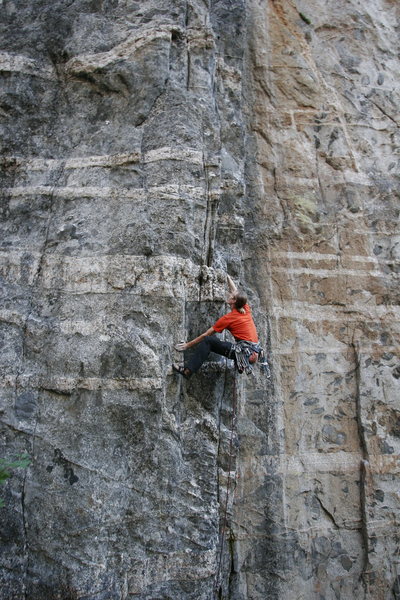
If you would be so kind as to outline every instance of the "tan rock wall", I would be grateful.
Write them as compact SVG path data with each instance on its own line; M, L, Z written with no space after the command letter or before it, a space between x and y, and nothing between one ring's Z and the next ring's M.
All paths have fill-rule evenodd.
M276 453L261 452L257 460L243 452L240 495L247 509L252 495L251 536L238 512L238 534L247 559L242 566L241 588L243 597L256 598L262 589L268 592L267 578L277 581L272 593L281 598L367 598L386 599L400 597L398 539L400 498L399 493L399 312L399 118L398 3L384 0L376 2L311 2L274 0L250 3L251 113L249 117L254 134L257 169L251 170L250 189L260 221L256 265L248 269L249 277L257 277L261 302L269 311L274 375L275 426L278 431ZM264 560L265 580L256 566L262 552L276 549L275 561ZM276 498L257 493L272 486L276 482ZM252 556L251 548L258 547L258 556Z

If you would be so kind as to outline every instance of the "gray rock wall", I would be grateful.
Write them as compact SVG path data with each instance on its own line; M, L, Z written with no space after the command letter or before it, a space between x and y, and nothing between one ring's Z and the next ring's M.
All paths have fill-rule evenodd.
M246 1L90 2L2 1L0 55L2 140L1 297L1 456L12 456L26 450L33 458L30 468L16 473L3 489L7 507L1 510L1 600L86 599L299 600L303 598L387 600L400 597L398 552L399 360L398 257L398 5L388 0L357 2ZM268 345L273 376L235 377L230 362L215 359L188 383L171 372L174 342L198 335L224 312L226 270L248 291L262 341Z

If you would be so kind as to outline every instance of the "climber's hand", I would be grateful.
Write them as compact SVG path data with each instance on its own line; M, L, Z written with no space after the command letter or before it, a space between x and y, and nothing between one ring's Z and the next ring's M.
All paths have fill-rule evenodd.
M175 349L180 352L187 350L188 346L189 345L185 342L180 342L175 345Z

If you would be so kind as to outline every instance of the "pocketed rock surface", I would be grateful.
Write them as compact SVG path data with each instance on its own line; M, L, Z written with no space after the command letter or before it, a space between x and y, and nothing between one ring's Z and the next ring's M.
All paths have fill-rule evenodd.
M1 216L0 226L1 458L29 453L31 466L16 471L0 491L6 506L0 510L0 600L310 600L395 600L400 598L399 520L400 380L399 339L399 4L393 0L267 0L67 1L2 1L0 26ZM215 356L188 383L171 371L171 363L182 358L173 348L176 342L198 336L226 311L226 271L247 291L263 346L268 349L271 379L256 368L254 377L235 375L232 362Z

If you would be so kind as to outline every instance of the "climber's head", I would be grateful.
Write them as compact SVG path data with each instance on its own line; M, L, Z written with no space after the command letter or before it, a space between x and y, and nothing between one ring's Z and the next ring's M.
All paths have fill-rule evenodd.
M228 303L233 311L234 307L235 308L241 312L244 312L244 308L243 308L247 302L247 298L246 295L240 292L236 292L235 294L230 294L228 298Z
M242 312L242 308L244 311L244 307L247 303L247 299L246 295L240 292L238 292L235 297L235 300L234 307L241 312Z

